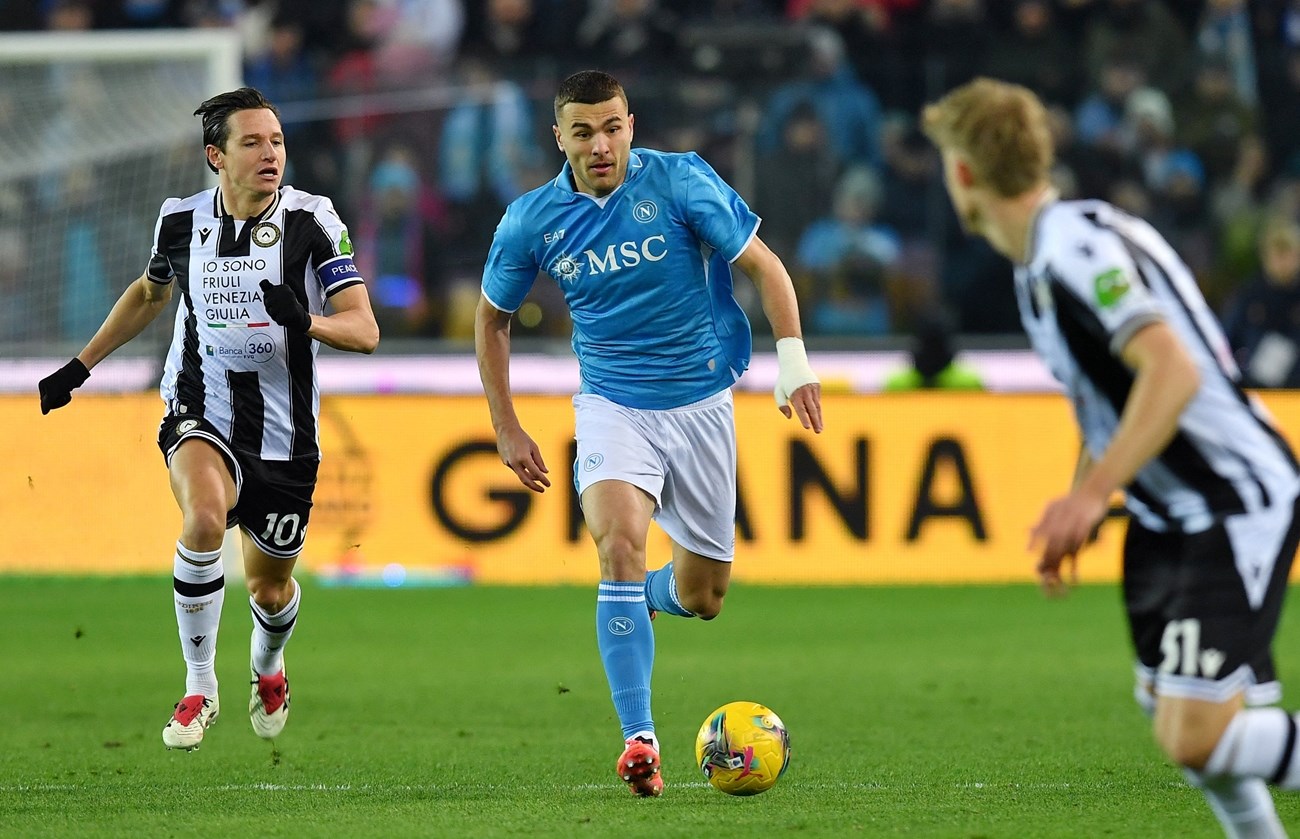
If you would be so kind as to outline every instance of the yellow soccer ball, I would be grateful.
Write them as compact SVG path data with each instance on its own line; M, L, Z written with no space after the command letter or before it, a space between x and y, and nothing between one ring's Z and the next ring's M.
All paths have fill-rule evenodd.
M723 705L708 716L699 730L696 742L697 763L712 786L729 795L745 796L758 794L771 788L789 765L790 751L788 731L780 718L764 705L747 701L735 701Z

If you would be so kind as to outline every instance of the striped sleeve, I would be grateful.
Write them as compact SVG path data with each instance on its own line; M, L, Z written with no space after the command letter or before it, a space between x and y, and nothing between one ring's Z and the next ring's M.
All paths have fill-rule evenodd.
M1109 349L1117 356L1141 327L1165 317L1163 305L1145 284L1131 254L1127 250L1121 237L1112 230L1080 220L1069 219L1069 223L1052 227L1046 237L1057 237L1059 241L1047 244L1044 250L1055 255L1049 264L1052 281L1062 285L1077 300L1087 307L1109 336Z
M168 254L179 244L188 246L188 243L179 243L171 240L175 238L171 233L176 228L168 222L181 202L178 198L169 198L164 201L155 224L152 251L145 273L146 277L152 282L163 285L169 284L177 276Z
M313 217L321 235L312 237L311 261L327 298L346 288L365 283L353 259L353 249L348 230L328 198L319 197L313 211Z

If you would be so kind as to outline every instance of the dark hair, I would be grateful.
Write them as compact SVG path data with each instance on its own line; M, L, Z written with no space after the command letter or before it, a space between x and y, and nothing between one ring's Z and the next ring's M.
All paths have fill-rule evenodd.
M279 119L279 111L259 90L249 87L245 87L217 95L205 101L194 111L194 115L202 117L202 135L204 147L211 145L223 150L230 135L229 117L235 112L245 110L268 109ZM214 173L218 171L209 161L208 166Z
M591 104L598 104L617 97L622 100L625 106L628 104L627 96L621 84L610 74L596 70L584 70L570 75L561 82L554 100L554 113L558 124L560 111L568 103Z

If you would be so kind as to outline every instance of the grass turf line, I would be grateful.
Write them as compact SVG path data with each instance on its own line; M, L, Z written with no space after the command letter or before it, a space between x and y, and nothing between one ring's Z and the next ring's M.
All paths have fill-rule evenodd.
M634 800L615 779L612 765L622 746L594 642L594 588L480 588L387 591L305 588L303 611L286 659L294 695L290 725L273 746L253 735L246 716L248 611L237 591L228 593L218 654L223 715L195 754L165 751L159 732L184 685L167 579L159 579L0 579L0 836L235 836L661 836L740 835L966 837L1215 837L1221 834L1203 801L1158 754L1135 703L1118 591L1110 586L1084 587L1062 602L1047 601L1028 586L949 588L734 588L721 619L708 624L665 617L656 621L655 711L664 750L665 798ZM730 799L705 786L693 760L693 736L710 709L733 699L759 700L777 710L792 731L792 767L774 790L752 799ZM1300 668L1300 622L1284 619L1276 651L1295 706ZM1300 796L1278 794L1279 813L1292 832L1300 831Z

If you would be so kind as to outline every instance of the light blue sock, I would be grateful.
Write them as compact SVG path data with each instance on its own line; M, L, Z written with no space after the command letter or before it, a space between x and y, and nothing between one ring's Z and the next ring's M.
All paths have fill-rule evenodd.
M673 565L671 561L661 568L647 574L645 586L645 597L649 608L656 611L683 617L695 617L693 613L683 607L679 599Z
M654 637L646 604L644 583L627 581L600 581L596 612L598 645L610 687L613 701L626 739L639 731L654 730L650 706L651 690L650 686L654 652Z

